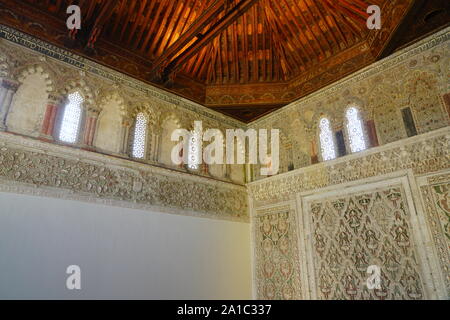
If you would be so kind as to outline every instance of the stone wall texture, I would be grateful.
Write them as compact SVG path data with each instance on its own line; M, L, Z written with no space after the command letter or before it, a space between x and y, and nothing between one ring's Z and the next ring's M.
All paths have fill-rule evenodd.
M441 129L325 163L312 166L249 184L253 230L256 294L259 299L446 299L450 296L449 267L449 217L450 127ZM377 265L381 270L381 289L369 290L366 285L368 266Z
M281 172L287 172L290 165L296 169L311 165L311 157L320 156L320 151L312 151L311 145L315 143L316 149L321 150L318 135L319 120L326 116L330 121L333 131L343 130L346 140L347 150L350 150L347 137L345 112L350 105L358 108L365 123L373 122L378 144L383 145L409 137L402 116L402 109L410 108L418 134L421 134L450 125L449 102L445 97L450 91L449 73L450 67L450 29L448 28L422 41L368 67L348 77L291 104L250 124L250 127L268 129L272 128L281 129L282 143L280 154L285 155L281 160ZM366 140L370 135L369 129L366 125ZM261 178L255 169L255 179ZM371 146L371 141L366 142Z
M422 41L247 126L224 116L0 25L0 121L0 154L0 191L48 196L218 219L251 222L253 232L255 297L264 299L450 299L450 201L450 126L449 110L450 28L445 29ZM281 174L263 179L258 174L259 166L216 167L195 172L170 165L169 156L173 143L166 138L175 127L191 129L195 120L202 120L204 128L232 129L237 128L281 129ZM369 149L325 162L321 161L318 122L323 117L329 118L334 133L342 131L347 151L349 146L345 114L350 105L356 107L364 124L364 136ZM75 89L84 96L82 141L74 145L64 145L49 136L48 128L62 99ZM149 123L144 160L130 158L131 133L138 113L145 113ZM373 290L366 286L367 268L374 265L381 269L381 287ZM413 118L405 122L403 117L407 108ZM245 185L246 176L255 180Z

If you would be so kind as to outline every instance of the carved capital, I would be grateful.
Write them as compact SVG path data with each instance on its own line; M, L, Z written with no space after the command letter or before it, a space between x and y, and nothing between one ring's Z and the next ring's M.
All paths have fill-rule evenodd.
M94 118L98 118L99 114L101 113L101 109L97 107L91 106L89 106L86 110L87 117Z
M130 128L131 127L133 123L133 119L130 117L123 117L122 120L122 126L128 128Z
M1 87L6 88L4 89L10 90L14 92L16 92L20 85L20 83L14 80L7 79L3 79L1 82Z
M50 94L48 97L48 104L55 105L55 106L59 106L63 104L64 100L65 100L63 96L59 95Z

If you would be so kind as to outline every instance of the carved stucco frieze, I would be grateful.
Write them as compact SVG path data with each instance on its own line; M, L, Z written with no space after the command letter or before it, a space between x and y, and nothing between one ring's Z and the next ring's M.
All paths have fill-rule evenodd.
M281 200L290 199L298 193L363 179L387 174L401 170L412 169L415 175L439 171L450 168L450 126L432 132L369 150L359 154L355 154L273 177L249 184L250 196L256 201L262 203L270 202L275 203Z
M69 199L73 195L85 195L87 200L103 200L106 204L114 200L126 206L141 208L162 208L180 214L196 215L211 218L248 222L247 194L244 187L149 166L122 159L117 159L88 152L45 143L26 138L14 136L7 134L0 134L0 184L5 185L11 184L29 186L45 190L44 194L52 196L51 190L64 191Z
M408 138L407 126L414 125L419 135L450 125L450 114L443 98L449 91L448 73L450 60L449 50L450 28L446 28L421 41L399 51L393 55L328 86L252 122L249 126L253 128L276 128L294 143L298 143L298 147L294 148L293 163L281 163L280 172L286 172L286 168L290 164L297 168L306 167L311 164L311 157L315 157L311 143L316 141L320 151L320 144L317 140L319 120L323 117L328 118L334 132L343 130L344 137L348 142L345 114L348 107L353 104L358 107L363 120L369 122L373 128L365 132L366 139L377 137L375 145L382 145ZM402 114L408 107L414 121L405 121ZM310 159L302 159L305 153Z

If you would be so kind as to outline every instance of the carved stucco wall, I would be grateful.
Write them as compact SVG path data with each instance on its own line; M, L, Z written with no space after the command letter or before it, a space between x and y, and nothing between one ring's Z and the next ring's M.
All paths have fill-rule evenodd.
M346 78L293 103L250 124L252 128L279 129L289 141L281 145L281 149L285 149L287 145L294 145L292 160L283 159L280 166L281 172L286 172L289 163L283 163L288 160L297 169L311 164L311 143L315 141L320 151L318 136L318 124L321 117L325 116L329 118L334 132L345 127L344 117L346 108L353 103L357 105L365 121L374 120L379 142L381 145L407 138L407 135L400 110L410 106L418 133L424 133L450 125L450 119L444 96L450 92L450 83L448 79L450 67L450 27L387 58L351 75ZM255 175L256 179L263 178Z
M168 118L164 119L161 125L162 127L162 131L160 141L161 142L159 150L159 156L160 162L168 166L175 166L172 162L172 150L176 143L177 142L171 142L171 135L175 130L180 128L180 124L178 120L175 115L170 115Z
M250 184L248 188L124 159L46 143L0 132L0 190L97 202L142 209L155 208L159 211L249 222L247 189L250 197L255 254L255 281L257 297L272 299L319 298L448 298L450 293L448 225L449 115L445 108L442 96L449 91L448 77L449 63L449 33L447 29L374 65L250 125L255 128L281 128L282 134L283 171L291 160L295 168L308 167ZM233 128L244 126L228 118L70 54L7 28L0 27L0 36L8 40L0 40L0 73L3 77L25 83L45 71L43 78L52 80L39 87L43 103L46 93L62 94L79 87L89 100L89 106L100 112L100 128L103 112L113 104L125 123L138 111L146 111L150 120L148 150L150 163L156 164L158 152L165 147L160 140L164 120L175 115L181 127L190 128L194 120L204 120L204 128ZM342 128L345 107L352 102L358 102L365 120L374 120L382 146L332 161L310 166L311 142L316 138L318 118L322 115L330 116L334 129ZM387 249L373 250L366 232L354 233L343 212L331 207L337 226L327 240L322 258L320 241L314 240L326 235L311 222L316 207L341 202L346 209L365 196L371 204L381 200L380 209L364 208L364 203L356 205L362 220L361 226L371 230ZM380 292L371 292L361 286L363 265L356 264L355 257L359 254L365 255L366 262L380 263L388 281ZM401 120L400 109L406 106L411 107L420 136L404 140L406 133ZM243 182L244 172L243 167L234 167L229 170L231 176ZM111 146L99 137L99 150L115 153ZM344 267L336 269L331 262L337 257L345 262ZM347 251L343 250L339 240L352 239ZM389 230L382 228L386 215L390 215ZM397 267L389 258L398 253ZM33 136L36 132L16 130L20 133ZM389 194L399 195L396 203ZM323 265L324 269L314 269L314 265ZM381 218L372 217L373 213L381 214ZM389 184L377 185L387 179ZM332 193L339 189L340 197ZM343 224L345 230L337 229Z
M47 103L49 94L47 82L48 80L48 74L45 74L42 68L32 66L27 70L23 71L20 77L21 86L19 88L13 100L10 112L7 119L7 125L10 130L19 133L30 136L38 137L40 133L41 125L44 117L45 107Z
M179 128L192 129L194 121L203 121L203 128L214 128L225 132L226 129L245 128L244 124L231 118L117 72L5 26L0 25L0 81L4 79L18 84L18 89L13 98L7 120L8 131L34 137L39 137L47 105L54 96L61 101L69 92L78 91L85 97L83 117L93 116L98 119L97 126L92 149L103 153L129 155L130 150L120 150L122 145L131 140L134 118L138 112L144 112L148 117L148 138L146 144L146 158L143 162L162 165L184 171L188 170L172 165L170 155L174 143L170 141L170 135L175 127ZM244 184L244 175L218 176L214 178ZM177 126L170 126L165 130L166 119L171 119ZM86 128L82 122L80 136L81 141ZM211 177L206 171L192 173ZM238 172L244 170L243 166L236 164ZM123 126L127 128L127 137L122 137L124 130Z
M420 240L415 237L412 220L413 213L408 205L403 185L393 183L392 185L351 193L322 194L320 198L304 202L304 209L311 229L307 245L313 258L309 272L314 272L313 278L315 282L312 289L317 299L423 299L431 296L426 293L424 276L416 246ZM381 267L381 289L371 291L366 285L367 269L371 264Z
M450 244L449 246L450 238L450 172L439 174L434 174L422 177L417 180L420 188L422 203L426 210L427 218L429 222L429 228L433 241L429 246L429 250L435 250L443 270L444 281L450 297Z
M39 195L95 202L141 209L154 209L162 212L248 222L248 207L245 187L215 180L147 165L132 161L98 154L68 147L55 145L5 133L0 133L0 190L5 191L30 193Z
M125 112L124 100L116 93L110 95L103 100L100 107L103 111L99 116L95 140L95 147L102 151L115 154L119 154L121 150L121 130L117 130L122 127L122 119Z
M255 255L254 278L257 298L269 299L286 298L317 299L426 299L435 298L446 299L450 296L449 273L449 245L448 228L450 220L448 215L450 158L450 126L438 130L338 159L280 175L249 184L250 203ZM381 269L382 289L369 291L365 285L368 276L366 272L369 265L378 265Z
M349 104L356 103L365 121L374 120L379 143L384 144L406 138L407 134L402 120L401 108L410 107L419 134L446 126L450 123L444 95L449 92L448 72L450 68L449 43L450 32L448 28L377 63L253 123L248 127L269 129L274 128L281 130L280 172L286 172L294 168L301 168L311 164L312 142L318 147L318 121L323 116L329 117L334 131L345 127L344 114ZM245 127L242 123L170 94L52 46L4 26L0 26L0 37L7 40L1 40L0 53L3 77L20 82L19 90L14 98L10 116L12 131L37 137L45 107L47 95L63 95L71 90L80 89L86 92L89 104L86 108L99 114L99 129L111 129L102 122L104 117L120 118L123 124L132 125L133 117L139 111L145 111L149 118L149 137L147 143L147 161L168 166L167 155L173 144L164 135L164 122L171 117L183 128L191 128L194 120L203 120L205 128L218 128L223 132L228 128ZM231 168L229 177L233 182L243 183L245 175L242 165ZM105 149L104 134L96 134L94 144L99 151L116 153ZM259 167L253 169L253 179L263 179L258 173ZM217 177L217 172L228 172L223 168L210 175L220 179L228 177ZM114 109L115 104L120 104L123 110ZM25 90L29 81L33 90ZM37 98L30 104L30 96ZM117 149L106 144L107 149ZM39 81L31 81L35 78L43 78ZM22 112L25 107L29 112Z
M257 209L253 221L255 233L255 248L256 252L255 267L255 272L257 281L256 286L256 297L263 299L302 299L300 278L301 272L297 241L297 218L295 212L295 207L289 204L265 209Z

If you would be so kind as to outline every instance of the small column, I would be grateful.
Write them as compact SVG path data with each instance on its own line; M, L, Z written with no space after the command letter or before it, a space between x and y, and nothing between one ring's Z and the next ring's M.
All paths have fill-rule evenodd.
M1 85L1 83L4 81L0 79L0 111L3 104L3 102L6 96L7 91L8 90Z
M311 143L311 164L315 164L319 163L318 153L317 148L317 144L315 140L312 140Z
M444 95L443 98L447 113L447 114L450 119L450 93L448 93Z
M160 133L156 131L154 131L154 133L152 135L153 139L152 140L152 159L153 163L158 164L160 152Z
M19 83L14 81L10 80L3 79L0 84L0 131L6 131L7 127L6 126L6 122L14 95L17 90L19 86Z
M98 119L99 113L100 115L100 110L95 108L90 108L87 112L86 117L84 133L83 138L83 146L88 149L92 149L97 126Z
M226 179L230 179L231 177L231 165L229 164L224 164L225 168L224 177ZM247 166L248 168L248 165L244 165Z
M201 173L205 175L209 175L209 168L208 164L204 163L203 163L200 165Z
M157 163L158 159L159 141L159 135L153 132L150 132L149 134L151 138L150 141L151 141L151 145L150 156L149 158L152 162Z
M60 96L50 95L48 99L46 110L41 130L40 138L45 140L52 141L54 140L54 134L56 119L59 109L62 104L63 98Z
M181 161L180 164L179 166L178 164L178 168L183 169L187 169L188 167L188 160L186 158L185 151L185 147L181 148L181 149L179 153L179 157Z
M334 133L334 135L336 143L337 153L337 157L342 157L347 155L347 148L344 135L344 132L342 128L338 128Z
M368 138L370 145L370 147L375 147L379 146L379 143L377 135L376 128L374 120L369 120L365 122L365 126L368 134Z
M132 125L132 119L128 117L124 117L122 118L122 122L121 131L122 131L121 135L121 139L122 143L121 144L120 153L123 155L128 155L128 149L129 139L130 129Z

